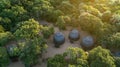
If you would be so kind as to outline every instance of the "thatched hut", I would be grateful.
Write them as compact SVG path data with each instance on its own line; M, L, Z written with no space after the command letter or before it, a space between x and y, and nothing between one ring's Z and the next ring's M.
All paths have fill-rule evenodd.
M89 48L91 48L94 44L94 40L92 36L85 36L82 40L81 45L82 43L82 46Z
M69 34L69 38L71 42L79 40L80 36L80 34L78 30L77 29L73 29Z
M7 47L7 51L10 57L13 62L16 61L18 61L19 49L17 45L13 44L12 45L8 45Z
M55 47L59 47L61 45L65 42L65 36L62 34L64 33L58 32L54 34L53 40L55 44Z

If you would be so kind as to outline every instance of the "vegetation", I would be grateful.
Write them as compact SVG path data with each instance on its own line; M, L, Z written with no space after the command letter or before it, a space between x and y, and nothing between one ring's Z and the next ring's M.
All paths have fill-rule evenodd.
M103 48L99 46L100 47L97 47L93 49L89 52L89 55L88 60L90 64L90 67L116 67L115 62L113 61L115 61L113 57L110 55L110 51L106 49L103 49Z
M58 65L55 63L61 63L59 64L64 66L62 67L67 67L65 66L72 67L116 67L114 58L111 56L110 51L99 46L93 49L88 53L84 52L81 48L68 48L68 49L67 53L65 53L62 55L55 55L52 59L51 57L48 61L48 63L47 67L48 67L52 64L53 67L55 67ZM66 58L67 56L67 60Z
M54 32L54 28L50 26L46 27L43 27L42 29L42 33L44 37L45 38L49 38L51 34L52 35Z
M19 49L16 45L12 45L8 47L8 53L10 57L18 57L20 53L20 50Z
M68 28L75 28L79 30L81 33L81 30L86 33L93 36L95 44L92 44L96 46L91 48L94 48L86 52L81 48L77 48L79 47L74 48L70 47L65 53L56 55L56 56L49 59L48 59L47 63L48 63L47 67L119 67L118 63L119 59L116 60L117 57L112 56L110 52L111 51L113 51L113 55L116 50L119 51L120 45L120 1L118 0L66 0L0 0L0 67L8 67L10 57L18 56L18 60L19 58L25 65L25 67L29 67L32 66L38 62L38 58L45 52L47 48L47 44L46 44L49 37L54 33L56 33L56 31L54 31L54 27L58 27L60 30L59 32L67 30L68 32ZM13 41L17 42L15 43L17 47L12 47L10 52L8 51L7 53L6 49L8 45L9 47ZM47 21L51 26L44 26L39 22L42 21ZM97 45L99 46L100 45L102 47L96 47Z
M33 65L37 63L38 61L38 56L40 53L41 55L43 51L47 48L46 43L41 37L37 37L39 38L36 38L32 40L28 41L24 43L24 42L19 44L20 50L21 50L20 59L22 60L26 67L32 66Z
M18 23L18 28L14 34L15 34L16 38L21 39L21 38L24 39L30 39L35 37L39 34L40 30L40 26L39 26L38 22L33 19L29 19L28 21L23 22L19 24Z
M119 46L120 40L120 33L115 33L117 34L114 34L110 36L109 36L105 39L106 40L101 42L104 44L109 48L118 49L119 51L120 45Z
M12 34L9 32L2 32L4 33L0 33L0 46L3 46L13 38Z
M10 61L7 53L6 48L2 47L0 47L0 67L7 67L7 65L8 65Z

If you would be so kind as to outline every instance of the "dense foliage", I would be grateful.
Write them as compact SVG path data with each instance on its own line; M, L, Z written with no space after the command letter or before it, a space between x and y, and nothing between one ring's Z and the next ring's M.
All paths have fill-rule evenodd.
M0 33L0 46L2 46L6 45L6 43L10 41L13 37L11 33L9 32L2 32L4 33Z
M44 37L45 38L49 38L51 34L52 35L54 32L54 28L51 26L46 27L48 26L42 28L42 33Z
M0 48L0 67L7 67L7 66L10 62L6 49L7 48L1 47Z
M5 67L8 65L9 61L8 55L9 53L9 57L14 56L19 56L19 57L23 63L27 66L31 66L38 62L38 55L42 55L42 54L45 50L47 48L46 41L55 31L54 30L54 26L57 26L60 30L61 31L72 27L73 28L77 28L77 29L93 36L95 40L95 44L97 44L101 45L101 46L109 49L112 50L114 49L119 50L120 46L120 1L118 0L0 0L0 67ZM100 47L98 47L89 51L89 54L84 51L83 49L77 48L70 48L62 55L57 55L54 57L49 59L48 62L48 67L100 67L114 67L118 65L111 55L110 56L110 51L107 50ZM11 48L11 53L5 51L7 50L4 47L11 45L8 43L11 41L17 41L16 46L19 46L17 47ZM44 21L44 20L48 22L49 24L53 25L53 27L49 26L44 26L40 24L40 21ZM116 60L119 61L119 60L120 59Z
M99 46L99 47L92 49L89 53L88 62L89 60L90 67L116 67L115 62L113 61L115 61L113 57L111 55L109 50L105 49L103 49L103 48Z
M38 22L33 19L29 19L28 21L25 21L19 24L18 23L18 28L14 34L15 34L16 38L21 39L21 38L24 39L30 39L35 37L38 36L38 35L40 31L40 26Z
M109 48L118 49L119 51L120 45L120 33L115 33L117 34L114 34L105 38L106 39L101 42L104 44Z
M56 55L52 58L48 59L48 62L47 67L50 67L51 64L53 66L51 67L55 67L59 65L58 64L60 65L65 65L61 67L67 67L65 66L72 67L116 67L115 62L115 60L111 55L110 51L99 46L95 48L90 51L89 53L85 52L80 48L68 48L68 51L66 52L62 55ZM116 63L118 61L117 59ZM55 63L59 63L57 64Z
M37 63L38 61L38 55L40 54L47 48L46 43L42 37L37 37L39 38L36 38L32 40L25 42L19 44L19 46L21 51L20 58L24 63L26 67L31 66Z

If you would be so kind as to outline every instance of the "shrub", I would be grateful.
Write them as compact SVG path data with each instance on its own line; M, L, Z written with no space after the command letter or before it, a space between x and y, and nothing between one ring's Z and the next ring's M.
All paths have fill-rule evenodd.
M9 40L13 38L12 34L9 32L3 32L5 33L0 33L0 46L4 46Z
M60 55L56 55L52 58L48 59L47 63L47 67L65 67L65 63L66 63L64 59L64 56Z
M103 48L99 46L93 49L89 52L88 60L90 65L90 67L116 67L115 63L113 62L115 61L111 55L109 50L105 49L103 49Z
M3 29L2 25L0 25L0 33L4 32L4 27Z
M120 14L114 14L111 19L111 23L115 25L118 31L120 31Z
M19 44L20 49L21 53L20 54L20 58L23 62L25 65L25 67L28 67L33 65L37 63L38 63L38 57L39 59L38 55L41 54L42 54L43 50L44 52L47 47L46 46L46 42L44 42L44 40L40 37L36 38L35 38L32 40L25 42Z
M10 61L6 50L4 47L0 47L0 67L7 67Z
M82 13L79 18L79 23L81 28L86 31L92 34L97 35L99 33L100 33L102 26L103 28L103 24L101 20L101 19L91 14L87 13Z
M59 16L57 20L56 24L59 28L60 29L64 30L65 28L66 30L65 23L66 23L64 19L64 16Z
M16 37L16 39L31 39L37 36L38 36L39 33L41 28L38 22L33 19L29 19L28 21L24 21L19 24L18 23L18 28L15 32L14 34Z
M104 40L103 44L104 44L109 48L118 49L119 51L120 45L120 33L115 33L117 34L114 34L106 38L106 40Z
M8 53L10 57L18 57L20 53L19 48L15 45L11 45L7 47Z
M54 32L54 28L49 26L50 27L43 27L42 29L42 33L44 37L45 38L49 38L51 34L52 35Z
M120 67L120 63L119 65L120 61L120 57L115 57L115 59L116 67Z

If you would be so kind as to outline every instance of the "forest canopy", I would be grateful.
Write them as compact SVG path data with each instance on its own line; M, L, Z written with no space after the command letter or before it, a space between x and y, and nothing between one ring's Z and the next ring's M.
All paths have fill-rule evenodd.
M43 53L47 52L47 47L54 47L49 45L52 41L50 40L53 39L53 34L56 33L55 29L58 28L59 31L56 31L58 32L65 32L63 35L65 34L64 41L66 40L67 42L70 41L66 39L66 31L69 31L73 29L77 29L80 33L80 37L79 46L81 47L72 48L74 47L69 47L67 51L66 51L62 54L55 55L54 57L47 58L47 67L99 67L119 67L120 62L120 59L115 60L117 59L116 58L120 58L120 55L116 57L115 54L116 52L120 52L120 0L0 0L0 67L6 67L10 64L11 60L12 62L17 59L16 58L23 62L25 66L25 67L29 67L33 66L39 62L38 58L42 58ZM94 42L93 46L87 49L85 49L81 46L80 42L83 37L81 32L84 32L89 35L93 38ZM9 49L8 50L8 46L15 46L13 47L9 47ZM74 44L74 42L73 42L69 44ZM60 49L61 47L57 48ZM88 40L89 42L89 37ZM50 43L48 42L51 41Z

